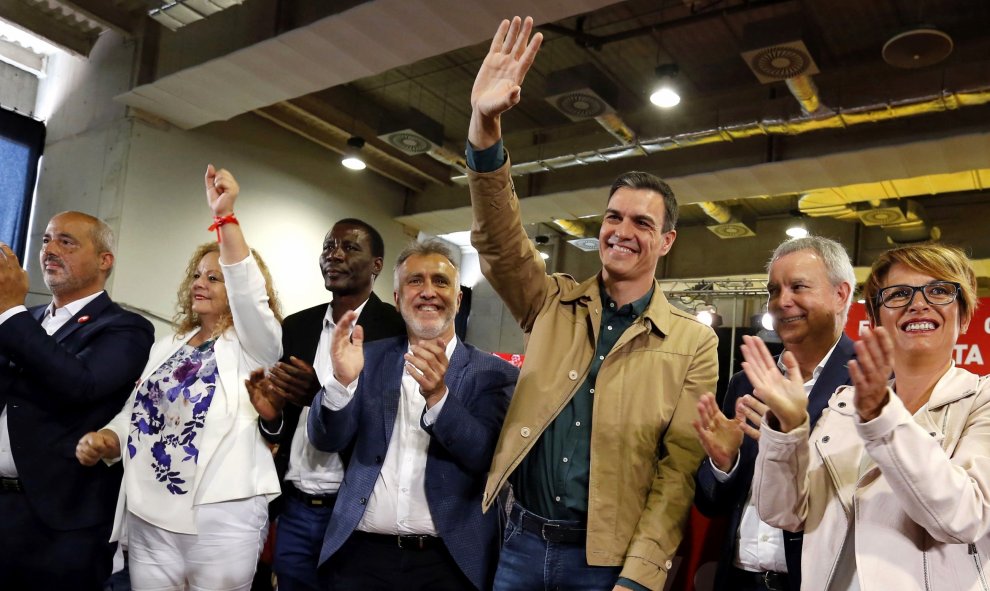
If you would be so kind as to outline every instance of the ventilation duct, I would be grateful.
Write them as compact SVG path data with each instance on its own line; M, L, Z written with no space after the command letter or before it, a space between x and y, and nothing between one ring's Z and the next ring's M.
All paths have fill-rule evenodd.
M806 114L816 113L821 107L817 88L811 77L819 71L811 52L800 36L800 21L796 14L748 24L744 31L745 46L751 49L742 52L741 56L758 80L763 84L785 82L788 88Z
M582 64L566 69L551 73L547 80L546 101L573 122L595 119L603 128L624 145L632 144L636 138L636 133L617 115L615 106L618 96L618 88L606 75L592 64Z
M885 43L882 50L882 57L886 63L894 67L905 69L912 69L926 67L940 62L947 58L952 51L954 46L952 38L945 33L931 26L919 26L917 28L899 33Z
M444 164L454 167L463 173L467 172L467 166L463 156L443 146L443 126L439 123L416 109L410 109L403 118L386 118L379 126L379 139L407 155L414 156L421 154L425 154Z

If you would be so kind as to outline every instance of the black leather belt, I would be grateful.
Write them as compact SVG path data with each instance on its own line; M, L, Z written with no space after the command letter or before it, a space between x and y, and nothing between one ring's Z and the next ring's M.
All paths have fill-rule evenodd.
M577 544L585 544L587 531L585 526L570 525L544 519L527 511L520 510L519 505L514 505L510 519L514 520L518 519L521 526L524 530L538 535L545 541L554 543Z
M403 550L419 551L443 547L443 542L439 537L426 535L393 535L370 533L359 530L355 530L352 535L356 536L366 541L382 545L387 545L396 546Z
M5 492L23 492L24 490L22 483L19 478L14 478L2 477L0 480L0 491Z
M333 505L337 497L337 493L322 494L318 495L310 494L300 490L290 481L286 481L285 492L291 496L299 500L308 506L313 507L324 507Z
M744 581L748 584L755 585L768 591L787 591L789 586L789 581L788 574L779 572L770 571L756 572L743 570L737 567L733 567L734 574L737 579Z

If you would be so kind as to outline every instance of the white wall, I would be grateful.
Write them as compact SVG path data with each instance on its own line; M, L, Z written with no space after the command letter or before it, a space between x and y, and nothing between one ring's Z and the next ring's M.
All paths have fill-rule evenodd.
M255 116L245 115L226 123L213 124L197 130L158 129L138 121L133 124L124 188L125 197L118 240L118 274L114 282L114 298L169 318L174 311L175 293L192 252L198 244L216 239L207 229L213 219L204 199L203 176L208 162L232 171L242 188L235 210L249 243L268 262L286 314L329 300L318 266L318 258L325 234L338 218L359 216L382 232L386 245L386 264L375 290L384 301L392 301L392 260L406 242L401 226L392 220L400 213L405 193L396 185L374 174L346 171L330 153Z
M33 115L38 87L38 79L30 73L8 64L0 60L0 106L6 109L13 110L26 115Z
M386 301L392 301L392 260L408 239L393 218L401 213L406 191L370 172L354 173L343 168L335 154L250 114L192 131L152 125L128 116L127 110L111 99L130 87L135 53L134 45L109 32L101 36L89 60L63 55L53 56L48 76L38 89L37 113L48 116L48 134L28 241L28 269L31 276L30 304L50 301L37 264L37 253L48 218L62 210L80 210L105 219L117 233L117 263L107 288L115 300L167 319L174 313L176 291L190 255L198 244L215 238L206 230L212 220L203 192L203 175L208 162L231 169L243 187L236 211L251 245L256 247L269 264L286 314L328 300L317 262L324 235L338 218L359 216L382 232L386 245L386 267L376 284L376 292ZM155 322L159 337L168 330L167 323Z

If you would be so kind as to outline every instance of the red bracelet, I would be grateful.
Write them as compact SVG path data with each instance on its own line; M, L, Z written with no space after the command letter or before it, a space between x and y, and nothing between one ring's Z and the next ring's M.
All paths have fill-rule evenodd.
M239 222L233 213L226 216L214 216L214 222L208 229L208 231L216 231L217 235L217 242L221 243L220 227L226 224L230 223L239 225Z

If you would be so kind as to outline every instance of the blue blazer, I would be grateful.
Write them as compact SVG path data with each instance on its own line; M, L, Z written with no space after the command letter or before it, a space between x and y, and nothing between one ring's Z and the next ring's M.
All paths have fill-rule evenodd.
M450 360L445 380L449 393L439 417L428 430L432 437L428 452L425 480L426 495L432 519L440 536L459 567L478 589L490 588L497 560L498 528L496 511L482 514L481 505L486 476L501 427L519 371L505 361L459 341ZM352 402L337 412L314 402L309 415L309 436L314 446L324 451L338 452L353 444L353 450L321 550L320 565L324 564L352 534L362 517L382 467L398 412L405 354L408 348L407 337L397 337L364 344L365 364Z
M721 483L716 480L711 462L706 457L702 462L696 475L695 503L701 513L710 517L728 515L728 526L716 573L714 586L716 590L728 589L727 576L735 558L737 533L751 487L758 447L758 443L747 435L744 439L740 452L739 466L726 482ZM847 367L849 361L855 357L852 340L843 333L830 358L824 367L809 396L808 410L812 429L837 387L851 383ZM801 555L803 534L784 531L784 544L790 591L799 591ZM752 385L743 372L738 372L730 378L722 410L726 417L735 417L735 404L739 398L753 391Z
M47 306L32 307L29 314L16 314L0 325L0 407L6 404L13 457L28 500L40 520L53 530L74 530L112 522L122 474L120 466L108 466L102 462L92 467L84 467L75 458L75 445L84 434L101 428L115 416L127 399L147 359L153 340L154 329L147 319L116 306L104 292L85 306L51 337L39 324Z

